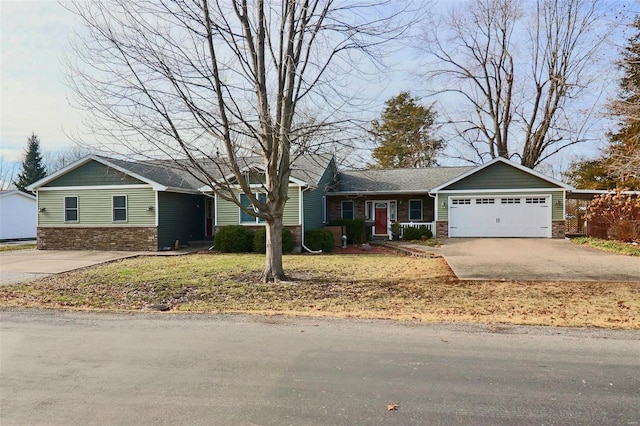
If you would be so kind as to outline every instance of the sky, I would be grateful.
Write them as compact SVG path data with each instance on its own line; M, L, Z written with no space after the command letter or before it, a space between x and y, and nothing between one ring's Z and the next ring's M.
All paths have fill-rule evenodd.
M16 162L22 160L28 137L33 133L38 135L43 153L59 151L72 147L73 143L69 135L81 133L82 112L70 105L70 90L64 84L66 72L63 58L71 52L69 43L74 31L81 31L72 14L56 1L49 0L31 1L14 1L0 0L0 154L5 161ZM380 87L372 88L381 110L385 100L403 90L420 90L418 78L406 71L413 66L411 55L407 55L405 64L397 64L397 69L385 79L381 79ZM597 147L591 146L578 152L597 153ZM437 0L444 5L456 0ZM567 156L558 159L567 163Z
M65 132L72 131L80 125L81 119L80 112L69 105L68 98L68 90L64 84L65 71L62 59L69 49L69 37L74 27L72 15L55 1L2 1L0 3L0 124L0 153L6 161L15 161L21 159L27 144L27 139L33 132L40 138L42 151L56 151L67 148L72 144Z

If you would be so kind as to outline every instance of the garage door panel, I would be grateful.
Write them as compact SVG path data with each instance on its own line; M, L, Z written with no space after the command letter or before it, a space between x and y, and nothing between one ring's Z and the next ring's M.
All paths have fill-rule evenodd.
M550 196L504 196L500 197L464 198L452 197L449 201L449 237L550 237L551 216Z

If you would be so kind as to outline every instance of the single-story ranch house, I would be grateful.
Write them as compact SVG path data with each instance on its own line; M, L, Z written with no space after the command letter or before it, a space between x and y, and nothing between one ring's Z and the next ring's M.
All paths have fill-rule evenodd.
M518 237L563 238L565 234L565 202L570 186L503 158L498 158L477 167L436 167L417 169L357 170L338 171L332 156L304 155L293 161L289 186L289 199L285 207L284 225L293 231L298 247L304 246L304 231L325 226L332 219L364 218L373 237L390 238L390 223L399 222L403 227L425 225L439 237ZM218 196L206 185L191 174L173 167L167 162L135 162L90 155L31 185L28 189L37 193L38 213L38 249L106 249L155 251L194 241L210 240L218 228L226 225L263 226L261 220L245 213L237 205ZM260 174L259 158L251 166L250 173ZM239 189L236 194L241 203L249 202ZM260 178L252 180L259 189Z

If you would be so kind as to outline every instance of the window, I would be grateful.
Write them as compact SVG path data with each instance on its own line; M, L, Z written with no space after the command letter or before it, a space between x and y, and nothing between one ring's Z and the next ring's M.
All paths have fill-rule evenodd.
M491 198L479 198L475 200L476 205L477 204L493 204L495 203L495 199Z
M65 222L78 222L79 213L78 204L78 196L70 196L64 198L65 212Z
M520 204L521 200L520 198L502 198L501 200L501 204Z
M366 201L365 204L365 219L369 220L373 220L375 217L374 209L372 201Z
M127 197L123 195L112 196L113 216L113 222L127 222Z
M342 201L342 208L341 217L342 219L346 219L353 220L354 218L354 202L352 201Z
M250 224L263 223L266 221L262 218L258 218L248 213L244 210L240 208L240 224ZM240 201L242 206L246 208L255 210L252 205L248 197L244 194L240 194ZM264 202L266 201L266 194L262 193L257 193L256 196L259 201Z
M530 198L526 198L525 201L528 204L545 204L546 202L546 198L544 197L534 197Z
M423 201L419 199L415 199L417 200L409 200L409 220L412 221L421 221L422 219L423 205Z
M454 205L462 205L467 204L467 205L471 204L471 199L454 199L450 202Z
M397 221L397 203L395 200L389 202L389 220Z

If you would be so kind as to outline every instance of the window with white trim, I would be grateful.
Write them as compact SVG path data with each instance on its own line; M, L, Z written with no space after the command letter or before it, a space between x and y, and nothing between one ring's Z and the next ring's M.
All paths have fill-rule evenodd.
M375 216L374 210L373 203L372 201L366 201L365 204L365 219L369 220L373 220Z
M423 200L419 199L409 200L409 221L421 221L423 218Z
M113 222L127 222L127 195L116 195L112 197L112 218Z
M353 220L354 218L354 202L352 201L342 201L341 204L341 218L344 219Z
M240 213L240 224L253 224L264 223L265 219L254 216L248 213L243 209L239 207ZM249 199L246 195L241 193L240 196L240 201L241 205L247 209L256 211ZM266 202L266 193L257 193L255 195L258 200L262 202Z
M64 216L65 218L65 222L79 222L79 211L78 196L68 196L64 198L64 204L65 212Z
M389 202L389 219L393 221L396 221L397 219L397 202L394 200Z

